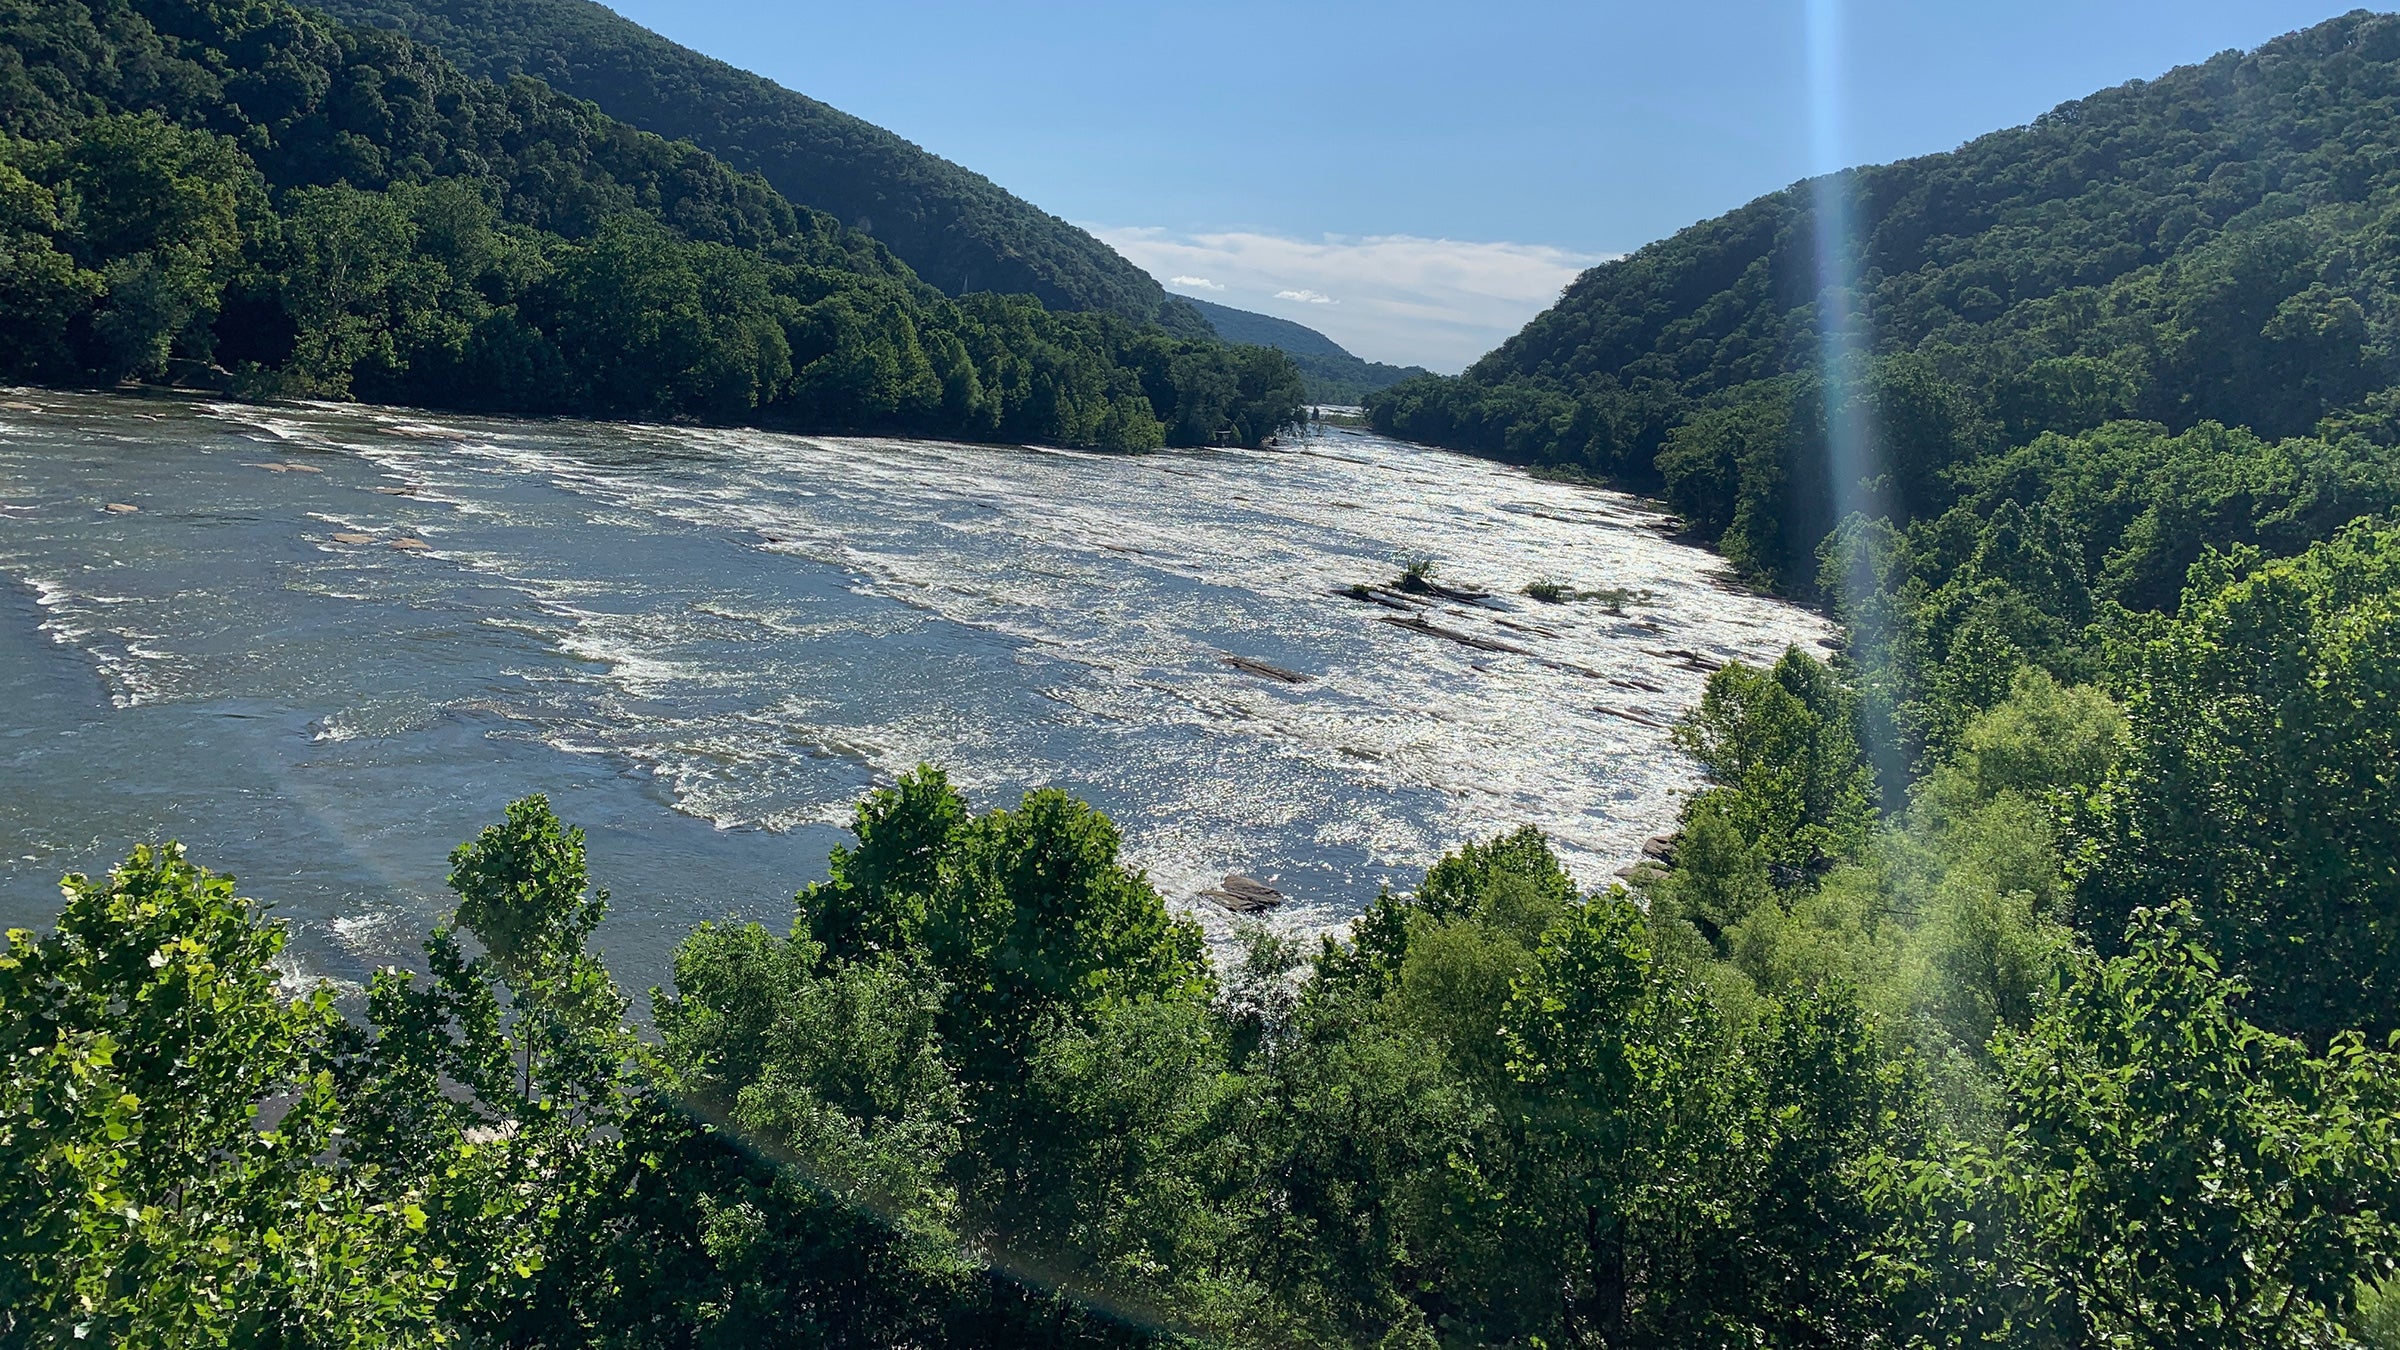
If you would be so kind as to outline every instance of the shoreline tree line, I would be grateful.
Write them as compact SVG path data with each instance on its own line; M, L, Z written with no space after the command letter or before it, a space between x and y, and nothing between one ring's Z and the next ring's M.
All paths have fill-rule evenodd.
M941 295L878 243L690 146L637 131L530 78L479 82L398 33L345 27L290 5L209 0L27 0L0 15L0 380L68 384L163 381L259 396L327 397L490 412L753 424L793 430L881 432L1134 450L1225 441L1255 445L1300 415L1302 381L1283 354L1171 334L1108 314L1049 312L1029 296Z
M1857 173L1856 295L1820 295L1806 190L1778 195L1587 275L1552 312L1459 380L1397 385L1370 405L1385 431L1654 487L1755 579L1832 605L1850 636L1843 654L1722 670L1674 735L1711 784L1683 807L1671 857L1604 888L1568 876L1535 831L1465 844L1313 950L1256 929L1223 965L1122 859L1113 824L1056 791L980 815L932 768L871 793L789 932L701 926L683 944L644 1037L586 942L605 911L575 832L532 798L452 856L453 920L352 1007L278 987L272 920L168 845L68 887L56 932L12 934L0 968L0 1340L182 1345L1057 1345L2330 1347L2400 1347L2400 439L2392 428L2392 112L2400 95L2400 21L2365 14L2074 105L1956 153ZM208 18L276 59L213 66L180 44L104 78L216 79L241 108L274 94L302 112L202 130L115 94L8 148L10 219L98 221L122 164L162 163L176 210L238 223L254 197L206 167L229 142L256 168L277 218L374 199L440 240L441 181L282 178L275 149L349 154L362 94L290 52L400 40ZM813 305L909 288L856 237L789 226L731 176L573 167L652 142L615 134L482 201L497 239L591 192L677 202L539 242L561 315L676 313L626 287L684 249L696 293L738 258L846 278ZM131 298L221 258L124 227L111 289L59 329L67 351L146 332ZM1826 443L1850 426L1879 446L1871 481L1829 483ZM1818 312L1862 315L1853 364L1822 368ZM98 275L65 225L26 227L64 260L28 275ZM156 6L175 45L214 8ZM8 69L0 107L60 96ZM575 250L646 259L614 273Z

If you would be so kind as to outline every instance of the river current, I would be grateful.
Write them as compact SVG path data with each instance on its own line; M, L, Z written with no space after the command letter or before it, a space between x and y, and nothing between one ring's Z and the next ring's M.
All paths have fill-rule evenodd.
M292 923L294 969L347 982L411 954L445 907L445 854L524 792L542 791L590 836L594 877L615 893L601 943L627 985L662 979L674 942L700 919L787 922L861 793L924 760L945 765L979 810L1057 784L1103 807L1168 900L1222 935L1231 917L1198 893L1238 871L1291 896L1272 921L1303 931L1337 926L1459 842L1532 823L1548 831L1587 886L1606 882L1697 782L1665 731L1722 660L1761 662L1830 633L1817 616L1725 585L1717 559L1677 542L1639 500L1333 427L1271 448L1113 456L1044 449L458 417L343 406L261 407L8 391L0 410L0 924L42 927L56 914L60 873L102 870L139 840L173 837ZM1384 591L1409 556L1433 557L1446 597ZM1545 605L1518 593L1539 577L1626 598Z

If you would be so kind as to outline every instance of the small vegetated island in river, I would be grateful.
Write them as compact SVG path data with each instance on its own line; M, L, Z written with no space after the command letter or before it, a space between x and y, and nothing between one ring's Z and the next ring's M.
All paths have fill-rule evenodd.
M1370 400L1380 429L1655 487L1761 582L1824 598L1849 626L1845 654L1721 670L1675 735L1712 778L1621 887L1569 876L1533 831L1466 844L1312 951L1260 928L1222 964L1120 856L1109 821L1057 791L979 813L933 768L871 794L790 932L702 927L688 938L644 1034L587 943L605 909L576 832L532 798L452 855L455 920L352 1007L278 986L281 929L172 847L69 883L54 934L13 933L0 967L0 1341L152 1345L1034 1345L2394 1347L2400 1334L2400 363L2394 345L2400 19L2364 14L2079 103L1951 154L1843 175L1857 236L1819 247L1814 190L1783 192L1601 268L1464 378L1406 382ZM246 387L421 398L426 381L510 409L546 390L618 414L753 417L1127 443L1271 429L1289 367L1104 319L924 292L890 256L703 158L525 84L475 85L416 48L274 7L159 4L7 10L8 357L22 378L110 379L211 362ZM1868 429L1873 481L1829 482L1825 442L1838 426Z

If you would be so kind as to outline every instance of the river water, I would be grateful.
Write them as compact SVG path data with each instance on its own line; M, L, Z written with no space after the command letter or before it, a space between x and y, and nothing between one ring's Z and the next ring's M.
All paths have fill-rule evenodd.
M1121 456L887 440L463 418L337 406L269 408L8 391L0 408L0 924L40 926L55 916L60 873L101 870L139 840L173 836L293 924L296 968L345 982L410 955L445 907L445 854L519 795L539 790L589 832L595 877L615 892L601 944L628 985L661 979L675 940L699 919L790 921L792 892L819 877L856 797L921 760L944 764L980 810L1058 784L1106 809L1168 899L1223 934L1229 917L1196 894L1236 871L1292 896L1274 921L1303 931L1337 926L1460 841L1531 823L1548 829L1587 885L1606 881L1696 782L1663 726L1698 697L1710 660L1764 661L1829 632L1815 615L1722 585L1712 556L1671 541L1638 500L1336 428L1275 448ZM1344 587L1391 583L1401 556L1437 558L1436 578L1492 598L1358 601ZM1539 604L1516 593L1537 577L1634 592L1627 603Z

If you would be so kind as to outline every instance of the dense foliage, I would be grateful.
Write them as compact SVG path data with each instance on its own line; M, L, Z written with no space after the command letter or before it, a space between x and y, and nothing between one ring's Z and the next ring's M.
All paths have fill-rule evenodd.
M2357 17L1968 149L1999 157L1922 207L2031 212L2064 241L2018 304L2097 304L2087 352L1923 340L1829 380L1797 359L1713 391L1657 385L1656 470L1742 564L1796 586L1818 576L1851 634L1843 656L1719 670L1674 739L1707 773L1666 853L1602 891L1579 886L1535 830L1465 844L1311 951L1260 926L1220 961L1122 857L1112 823L1055 790L978 815L936 769L872 792L788 932L703 926L682 944L645 1036L587 943L606 913L576 833L531 798L451 856L457 908L414 972L384 971L353 1005L281 981L281 929L172 847L141 850L103 881L71 876L54 933L11 932L0 966L0 1344L593 1346L1260 1345L2391 1350L2400 1340L2400 515L2388 397L2352 398L2343 300L2324 268L2210 291L2232 309L2167 312L2266 254L2342 215L2339 193L2242 218L2209 214L2258 185L2225 172L2093 274L2111 232L2076 203L2140 214L2102 149L2160 193L2239 146L2292 186L2381 173L2356 120L2400 27ZM319 216L278 246L344 260L339 224L384 210L572 287L556 341L630 388L672 340L610 348L611 327L683 313L661 290L856 244L689 173L700 235L649 209L595 214L588 235L540 237L522 213L616 189L598 149L521 189L399 175L369 186L277 180L281 136L87 108L12 153L0 198L51 251L20 247L6 283L63 315L60 348L182 355L216 277L244 278L251 222ZM1838 494L1813 467L1839 426L1880 428L1891 472ZM397 328L310 322L294 350L398 350ZM2023 216L1944 249L1964 259L2038 253ZM1378 415L1462 407L1466 383L1401 389ZM1534 432L1566 435L1614 393L1595 377ZM277 273L328 291L356 272L331 262ZM1813 345L1797 309L1764 326ZM752 321L712 299L693 322ZM1663 300L1642 319L1691 338ZM1708 347L1744 361L1737 324Z
M2400 347L2394 347L2400 19L2358 12L2266 45L2082 100L1953 152L1802 184L1586 274L1552 310L1457 381L1404 384L1372 402L1376 425L1481 451L1612 475L1652 487L1751 577L1831 602L1850 633L1840 675L1886 813L1942 774L2031 679L2107 691L2139 730L2120 775L2068 810L2080 883L2044 882L2098 950L2118 952L2140 910L2187 901L2203 946L2253 989L2246 1006L2261 1025L2320 1049L2348 1027L2380 1036L2400 1027L2389 858L2392 712L2382 649L2392 580L2389 535L2370 523L2400 506ZM1734 797L1694 803L1680 871L1702 924L1823 867L1879 854L1880 845L1761 828L1794 810L1793 781L1811 775L1785 724L1758 710L1755 734L1779 797L1707 757ZM1847 214L1854 235L1820 241L1819 223Z
M665 39L589 0L331 0L316 6L350 23L397 30L438 49L462 69L499 82L530 75L633 126L701 147L743 170L759 174L780 193L876 237L928 281L952 296L979 291L1031 295L1049 308L1109 313L1140 323L1160 323L1183 337L1205 337L1209 330L1168 297L1156 281L1099 240L972 173L860 119Z
M11 933L0 977L0 1341L94 1334L125 1344L475 1344L529 1346L1073 1345L2314 1347L2383 1350L2400 1262L2400 1047L2392 1048L2389 745L2400 688L2400 527L2362 524L2287 561L2210 553L2175 607L2096 649L2092 685L2023 665L1889 810L1862 745L1866 700L1834 670L1795 651L1768 672L1728 667L1677 733L1715 782L1688 804L1672 861L1601 892L1580 889L1535 830L1465 845L1312 952L1259 927L1222 963L1122 858L1109 820L1056 790L980 815L932 768L869 795L788 933L703 925L682 944L645 1040L588 945L609 898L590 889L581 838L535 797L452 855L455 919L428 940L423 974L385 971L352 1011L277 983L281 930L173 849L141 851L103 882L72 876L55 934Z
M1271 347L1287 353L1301 372L1310 403L1322 405L1357 406L1367 395L1412 377L1431 374L1420 367L1400 367L1360 359L1323 334L1298 323L1189 297L1177 298L1199 312L1219 338L1232 343Z
M1796 185L1585 273L1555 306L1457 380L1413 380L1372 398L1373 424L1387 432L1523 462L1568 466L1662 493L1698 532L1756 575L1799 592L1816 588L1819 542L1852 509L1906 523L2062 495L2075 498L2090 564L2125 545L2139 553L2116 568L2153 605L2170 601L2197 535L2215 524L2306 542L2312 525L2392 503L2400 354L2394 343L2400 163L2393 153L2400 71L2400 18L2358 12L2266 45L2079 100L1953 151ZM2119 537L2154 500L2173 513L2186 486L2208 494L2171 538ZM2227 471L2204 466L2223 427L2254 464ZM1859 450L1839 479L1829 457L1838 434ZM1842 238L1819 239L1822 224L1853 221ZM2101 442L2038 447L2047 434Z
M1794 652L1771 671L1724 670L1676 736L1714 784L1686 805L1669 860L1633 874L1653 951L1677 953L1716 1005L1762 1016L1846 991L1896 1088L1890 1098L1847 1086L1839 1100L1901 1103L1853 1152L1819 1161L1854 1226L1815 1216L1799 1232L1857 1235L1838 1316L1794 1280L1771 1302L1809 1330L1738 1317L1670 1332L1603 1329L1590 1343L2248 1346L2395 1344L2395 1041L2400 1031L2400 896L2392 893L2400 583L2400 433L2395 432L2392 100L2400 94L2400 20L2358 13L2273 44L2082 101L1956 152L1796 187L1585 275L1556 307L1457 381L1413 380L1369 400L1379 429L1652 487L1753 578L1831 602L1850 637L1832 668ZM1830 196L1846 197L1855 237L1815 238ZM1379 913L1356 929L1361 953L1407 930ZM1661 1118L1621 1137L1667 1148L1679 1127ZM1791 1254L1803 1245L1746 1231L1736 1250ZM1730 1143L1687 1154L1686 1183ZM1685 1293L1678 1314L1718 1315Z
M1123 448L1262 439L1296 412L1300 380L1280 354L1173 337L1105 315L1050 313L1024 297L939 296L878 244L691 147L631 129L528 78L501 86L465 77L430 50L391 33L348 29L276 3L30 0L0 10L0 290L11 318L0 338L0 377L68 382L163 378L237 389L491 410L759 422L794 428L876 430Z

